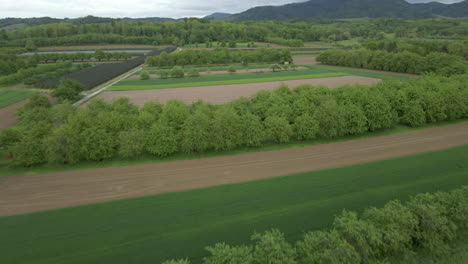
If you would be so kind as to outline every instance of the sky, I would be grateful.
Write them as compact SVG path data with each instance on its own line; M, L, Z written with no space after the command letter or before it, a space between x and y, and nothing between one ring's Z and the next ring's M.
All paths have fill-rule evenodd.
M302 2L305 0L205 0L201 1L187 0L0 0L0 18L11 17L41 17L46 16L58 18L62 18L66 17L71 18L82 17L88 15L119 18L124 17L170 17L174 18L187 17L201 17L216 12L238 13L246 10L252 7L268 5L281 5L294 2ZM448 3L458 2L462 0L439 0L439 2ZM411 2L428 2L431 0L408 0Z

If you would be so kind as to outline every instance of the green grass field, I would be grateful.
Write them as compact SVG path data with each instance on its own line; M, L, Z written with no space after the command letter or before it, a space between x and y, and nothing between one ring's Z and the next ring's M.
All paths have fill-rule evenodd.
M366 71L365 69L361 70L355 70L351 68L347 69L348 68L338 68L319 65L303 65L304 67L308 67L309 69L314 70L320 69L324 71L327 71L331 73L336 72L343 73L347 75L361 76L366 77L376 78L384 80L400 80L402 81L410 79L416 77L386 73L374 72Z
M145 197L9 217L0 217L0 250L2 254L2 263L56 263L69 264L73 263L102 264L136 263L140 264L159 263L166 259L176 257L189 257L197 263L205 253L203 247L222 241L233 244L246 243L253 232L276 228L282 230L290 241L298 240L306 230L328 227L334 218L342 209L359 210L371 206L381 206L390 199L406 199L411 195L423 192L445 191L468 184L466 156L468 149L467 145L461 147L406 157L328 170L305 173L259 181Z
M291 71L252 73L224 74L203 76L192 78L188 77L182 78L159 79L141 80L125 80L109 88L110 91L133 90L158 89L191 87L220 85L239 84L264 82L281 81L304 79L322 78L329 77L343 76L348 75L335 71L330 71L324 68L322 69L319 68L315 69L311 69Z
M236 47L234 48L257 48L266 47L269 45L260 45L256 44L255 47L248 47L248 43L246 42L244 43L236 43ZM198 43L194 44L187 44L182 47L186 48L206 48L206 43ZM212 46L211 48L216 48L221 47L220 43L216 41L215 42L211 42ZM230 48L226 43L226 48Z
M0 108L3 107L10 105L23 100L29 97L34 93L33 91L23 90L9 90L1 89L0 92Z

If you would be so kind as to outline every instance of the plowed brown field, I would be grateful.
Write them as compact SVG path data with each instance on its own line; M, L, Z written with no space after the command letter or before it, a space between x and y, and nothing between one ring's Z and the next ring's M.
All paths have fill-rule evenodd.
M81 170L37 175L29 175L0 178L0 215L10 215L100 202L132 197L179 191L287 175L296 173L331 168L438 150L468 144L468 122L458 124L391 135L320 145L266 152L253 153L230 156L129 166Z
M164 103L172 99L177 99L189 104L201 100L215 104L222 104L244 96L249 97L261 90L273 90L278 88L281 84L285 84L291 87L307 84L319 86L323 85L331 88L344 85L359 84L369 85L377 83L381 81L380 79L357 76L341 76L343 77L320 78L299 80L281 81L243 84L223 85L195 87L147 90L115 91L103 92L98 97L110 102L114 99L120 97L128 97L132 103L142 106L145 102L150 101L157 100Z

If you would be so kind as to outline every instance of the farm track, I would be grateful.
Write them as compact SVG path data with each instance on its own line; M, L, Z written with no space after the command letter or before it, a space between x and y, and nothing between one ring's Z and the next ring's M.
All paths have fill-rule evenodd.
M220 85L180 88L157 89L143 90L119 91L105 91L97 96L108 102L120 97L128 97L131 102L140 106L149 101L159 100L162 104L172 99L177 99L189 104L201 100L209 103L218 104L222 104L243 97L249 97L261 90L273 90L279 88L283 83L291 87L308 84L318 86L322 85L331 88L346 85L357 84L370 85L380 82L380 79L357 76L342 76L340 77L319 78L311 79L281 81L254 83L240 84Z
M95 203L120 199L222 185L281 176L297 173L338 167L438 150L468 144L468 122L465 123L384 136L290 149L201 159L118 167L81 170L35 175L28 175L0 178L0 215L11 215Z

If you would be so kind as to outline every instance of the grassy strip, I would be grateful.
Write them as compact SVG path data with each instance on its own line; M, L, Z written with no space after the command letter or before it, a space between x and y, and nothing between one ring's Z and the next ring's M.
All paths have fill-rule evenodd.
M376 78L384 80L400 80L402 81L411 79L416 77L401 75L399 74L385 73L366 71L365 69L361 70L348 69L344 68L337 68L319 65L302 65L300 66L306 67L312 70L325 70L329 72L335 72L344 73L350 75L367 77Z
M240 84L259 83L266 82L283 81L294 80L309 79L322 78L344 76L348 74L338 73L328 73L316 74L293 76L281 76L265 78L246 79L215 81L197 82L174 84L150 85L140 85L136 86L132 85L120 85L111 87L107 90L112 91L117 91L140 90L158 89L177 88L195 87L204 86L227 85L236 84Z
M295 141L281 144L273 143L266 144L260 147L254 148L241 148L230 151L216 151L199 154L192 154L180 153L163 158L156 157L148 154L139 156L133 159L125 159L117 158L101 161L103 162L85 162L75 165L56 165L46 164L30 168L20 167L14 167L10 165L10 161L5 159L0 159L0 177L20 175L28 175L55 172L76 170L96 168L101 168L132 165L152 163L205 158L220 156L234 155L246 153L261 152L301 147L345 141L401 133L409 132L427 128L435 127L466 122L468 119L435 123L415 128L401 125L394 128L382 130L374 132L369 132L363 135L347 136L330 139L324 139L308 141ZM20 124L15 126L19 128Z
M33 91L25 90L6 90L2 89L1 91L0 89L0 108L3 107L13 104L28 98L29 97L34 93Z
M128 263L160 263L168 258L189 257L198 263L205 253L202 247L222 241L232 244L245 243L254 231L260 232L272 228L280 228L290 241L298 240L306 230L321 229L329 226L334 218L343 208L359 211L370 206L380 206L392 199L406 199L411 195L423 192L446 191L468 183L466 157L468 145L446 150L328 170L311 172L258 181L145 197L9 217L0 217L0 232L6 239L0 240L0 252L5 263L88 263L111 264Z

